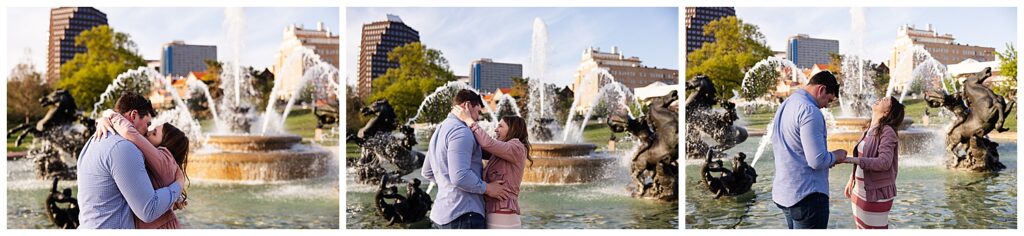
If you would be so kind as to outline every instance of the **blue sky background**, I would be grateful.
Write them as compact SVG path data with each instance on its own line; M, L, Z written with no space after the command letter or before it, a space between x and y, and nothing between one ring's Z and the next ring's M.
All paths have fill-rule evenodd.
M866 23L864 41L864 50L868 59L879 63L888 58L897 34L898 27L907 24L916 25L917 28L923 28L930 23L939 34L947 33L952 34L957 43L993 47L998 51L1005 51L1006 43L1011 42L1017 47L1017 22L1016 9L1011 7L997 8L967 7L944 7L926 8L917 7L913 8L864 8ZM746 22L759 26L772 50L785 51L786 40L793 35L804 33L816 38L823 38L840 40L840 53L848 53L854 35L851 31L851 17L850 8L745 8L741 7L737 9L737 16Z
M159 59L162 45L173 40L183 40L188 44L216 45L218 50L218 60L227 60L230 56L226 39L226 28L224 24L224 8L150 8L96 7L101 11L107 14L108 22L116 31L128 33L145 59L154 60ZM242 65L250 65L260 69L272 66L275 54L282 39L283 29L292 24L302 25L307 28L315 28L318 21L322 21L335 35L340 34L339 9L334 7L321 8L243 8L246 23L241 58ZM7 51L8 69L12 67L26 58L26 49L30 49L29 57L36 65L37 71L45 71L46 50L48 37L49 8L8 8L7 34L8 40Z
M553 78L542 78L547 82L564 86L572 83L573 74L580 61L583 50L592 46L608 52L612 46L616 46L627 56L637 56L648 66L677 69L681 67L678 62L678 9L674 7L658 8L625 8L349 8L346 13L346 25L348 32L343 39L348 61L345 74L349 83L353 84L357 76L356 70L362 24L383 20L386 14L397 14L406 24L419 31L421 40L426 46L442 51L449 62L450 69L457 75L468 75L470 62L480 58L490 58L498 62L518 63L523 64L524 76L531 75L529 62L534 18L540 17L547 24L548 32L548 73Z

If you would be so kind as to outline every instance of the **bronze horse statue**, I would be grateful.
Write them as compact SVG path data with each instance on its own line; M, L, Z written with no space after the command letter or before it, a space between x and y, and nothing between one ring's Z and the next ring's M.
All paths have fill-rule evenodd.
M38 136L47 131L55 127L77 122L84 124L91 130L95 129L93 120L83 116L77 111L77 106L74 99L67 90L57 90L42 98L39 101L42 106L51 108L43 118L36 122L34 126L28 123L22 124L8 130L7 137L14 133L21 132L18 136L15 142L15 146L20 146L25 137L29 135Z
M613 132L629 132L639 139L641 144L631 162L632 183L637 189L634 196L658 199L668 201L673 201L677 199L678 191L678 128L679 124L678 117L678 112L674 111L671 106L678 100L678 93L674 91L667 95L648 98L648 111L646 115L638 119L633 119L621 113L615 113L608 120L608 125ZM652 183L646 183L647 176L651 177Z
M371 116L375 115L375 117L368 121L365 126L358 131L355 135L350 135L348 139L353 140L358 144L360 144L371 137L382 133L386 134L398 129L397 116L387 99L379 99L367 107L363 107L360 111L364 116Z
M957 159L949 166L977 170L996 170L1001 169L1002 164L998 162L998 153L994 150L997 144L988 140L987 136L991 131L1004 132L1009 130L1002 126L1016 103L1012 100L1008 105L1003 97L999 96L983 85L984 81L991 76L991 68L986 68L982 71L968 76L963 84L963 88L959 93L951 94L933 92L929 91L925 93L925 100L930 107L943 107L954 114L956 118L947 133L946 148ZM986 162L975 162L974 158L985 158ZM965 151L968 155L964 156L956 154L961 151ZM960 163L966 159L972 160L962 164ZM966 148L961 148L961 145L966 145Z

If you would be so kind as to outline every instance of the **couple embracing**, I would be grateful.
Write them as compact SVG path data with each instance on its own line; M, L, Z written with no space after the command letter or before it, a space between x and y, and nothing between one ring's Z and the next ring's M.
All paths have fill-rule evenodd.
M183 208L187 204L185 190L187 183L184 169L189 149L189 140L185 133L170 124L161 124L150 129L151 121L156 114L151 102L137 93L125 92L118 98L113 111L105 111L103 117L97 120L97 131L78 156L78 194L81 228L158 229L172 229L182 227L173 211Z
M430 215L434 228L443 229L521 228L519 201L520 187L527 161L533 163L528 154L530 147L525 120L517 116L506 116L501 118L495 131L497 138L491 138L477 122L483 102L479 94L470 90L459 90L453 99L454 107L447 117L436 129L430 139L428 154L421 170L423 176L439 186ZM488 160L485 168L483 158Z

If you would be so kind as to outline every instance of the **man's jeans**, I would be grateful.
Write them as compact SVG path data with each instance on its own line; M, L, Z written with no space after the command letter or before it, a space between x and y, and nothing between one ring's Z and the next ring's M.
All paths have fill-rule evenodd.
M809 195L804 198L796 204L790 207L786 207L776 204L784 212L789 229L826 229L828 224L829 216L829 197L823 193L817 192Z
M436 222L432 224L434 229L486 229L486 221L483 215L473 212L469 212L458 217L452 221L446 224L438 225Z

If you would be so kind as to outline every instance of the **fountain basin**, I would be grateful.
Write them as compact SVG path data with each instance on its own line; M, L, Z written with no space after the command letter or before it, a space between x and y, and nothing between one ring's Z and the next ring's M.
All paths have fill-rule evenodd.
M930 147L935 147L933 140L935 134L930 130L914 128L898 131L899 143L899 155L908 155L920 153ZM828 132L827 145L830 150L841 149L846 149L851 156L854 147L863 135L863 131L844 131L840 132Z
M301 137L293 135L211 135L207 141L210 149L196 151L191 154L188 161L187 172L190 178L209 180L242 181L274 181L302 179L322 176L327 170L327 163L332 155L329 151L300 144Z
M587 143L580 144L558 143L535 143L530 145L530 157L558 157L581 156L591 155L597 146L594 144L585 144Z
M328 171L327 163L331 155L329 151L323 150L309 149L307 150L296 150L265 152L225 152L193 153L189 158L187 169L187 174L192 178L207 180L247 181L276 181L312 178L321 176Z
M862 132L868 126L870 122L870 118L850 117L841 117L835 119L835 128L839 130L858 130ZM910 128L909 127L913 124L913 120L909 118L905 118L898 129L903 130Z
M213 134L208 137L206 144L222 150L241 151L255 151L278 150L288 149L302 141L301 137L294 135L219 135Z
M530 156L533 160L532 166L528 161L524 172L523 183L560 184L572 184L587 183L603 179L606 173L606 166L615 162L617 158L609 156L592 155L597 146L593 144L571 144L548 143L531 144Z

